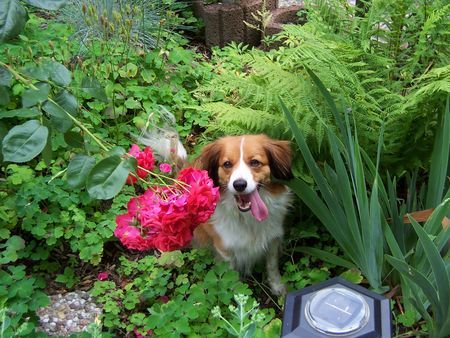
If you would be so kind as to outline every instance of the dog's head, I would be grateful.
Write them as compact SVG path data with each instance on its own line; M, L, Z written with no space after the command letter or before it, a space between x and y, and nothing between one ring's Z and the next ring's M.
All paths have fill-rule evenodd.
M274 140L264 135L245 135L239 136L224 137L206 146L195 163L197 167L207 170L215 185L232 193L235 197L237 208L243 212L251 210L254 217L259 220L267 219L268 213L267 208L259 195L259 189L270 189L275 187L271 181L271 176L284 180L292 178L291 165L291 153L289 142Z

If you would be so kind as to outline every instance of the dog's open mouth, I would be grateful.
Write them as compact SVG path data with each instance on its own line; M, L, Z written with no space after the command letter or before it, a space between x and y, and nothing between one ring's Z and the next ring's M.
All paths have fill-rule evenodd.
M259 194L258 189L255 189L252 193L248 194L243 194L235 195L235 197L238 208L241 212L246 212L251 210L252 215L259 221L265 220L268 216L268 210L265 204L262 200Z

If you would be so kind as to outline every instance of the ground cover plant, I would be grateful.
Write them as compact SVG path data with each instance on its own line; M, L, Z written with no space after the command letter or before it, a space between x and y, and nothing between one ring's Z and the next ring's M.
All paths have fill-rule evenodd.
M446 337L449 333L448 219L450 206L449 173L450 132L448 34L445 24L450 6L440 1L359 1L360 7L347 6L341 1L306 1L308 24L290 26L274 37L267 37L262 50L236 44L207 53L186 38L198 25L185 1L117 1L77 0L57 11L64 1L7 1L0 5L0 238L0 337L38 336L36 309L49 304L48 294L83 288L91 293L103 309L103 316L89 327L88 336L225 337L279 337L284 299L271 296L261 268L244 280L224 262L217 262L208 251L185 248L195 222L207 218L212 210L199 207L213 205L214 190L208 190L207 178L190 172L203 199L177 204L185 226L156 238L150 230L135 232L137 221L148 224L138 213L153 211L154 206L171 207L167 200L175 190L189 195L178 175L175 162L161 162L149 148L136 146L140 132L157 126L177 131L186 146L194 155L206 142L224 134L264 132L273 137L291 139L296 156L296 178L289 183L297 197L287 222L285 243L281 263L283 280L292 291L339 275L391 297L395 337L418 336ZM3 19L6 4L13 5L14 26ZM266 50L275 41L281 47Z

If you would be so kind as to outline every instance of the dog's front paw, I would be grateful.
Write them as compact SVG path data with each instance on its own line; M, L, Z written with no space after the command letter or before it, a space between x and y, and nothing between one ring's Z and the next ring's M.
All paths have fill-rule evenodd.
M286 285L280 282L276 283L271 282L270 284L271 292L273 295L278 296L283 296L287 294L287 289Z

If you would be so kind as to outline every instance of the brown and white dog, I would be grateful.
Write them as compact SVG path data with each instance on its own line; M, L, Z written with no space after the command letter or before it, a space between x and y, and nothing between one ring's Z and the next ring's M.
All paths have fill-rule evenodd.
M194 163L196 167L207 170L215 185L219 187L221 196L214 214L208 223L202 224L195 231L194 239L196 244L205 245L212 244L216 251L224 260L229 261L232 267L244 274L248 274L256 262L265 258L268 280L273 294L278 295L285 293L285 287L281 281L278 265L279 252L283 234L283 222L290 203L290 191L285 185L273 182L271 177L286 180L292 178L291 165L291 153L289 142L274 140L264 135L243 135L222 138L204 147L199 157Z

